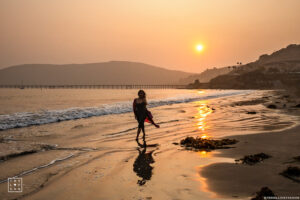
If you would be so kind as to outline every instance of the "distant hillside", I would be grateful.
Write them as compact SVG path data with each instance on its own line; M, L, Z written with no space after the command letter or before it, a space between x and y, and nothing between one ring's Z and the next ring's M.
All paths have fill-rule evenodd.
M283 48L275 52L270 55L265 54L260 56L256 63L261 65L271 63L282 62L289 61L287 62L296 61L300 61L300 45L292 44L284 48Z
M241 74L257 70L262 70L266 72L264 73L273 72L296 72L300 70L300 45L292 44L273 53L269 55L265 54L260 56L258 60L254 62L243 65L238 67L230 73L238 74Z
M300 45L295 44L291 44L285 48L283 48L269 55L267 54L261 55L257 61L253 62L243 65L237 66L233 66L218 68L208 69L201 73L192 75L186 78L181 80L181 83L185 84L189 84L194 83L194 81L198 79L200 83L206 83L210 82L213 78L220 77L218 81L224 74L227 79L226 74L229 76L234 75L241 75L250 72L259 70L260 71L264 71L264 73L285 72L300 72ZM228 84L221 87L231 87L232 83ZM208 84L202 84L206 87L208 87ZM213 86L216 88L222 86ZM240 87L238 83L236 87ZM235 78L230 78L231 80ZM222 81L219 83L222 84ZM259 87L259 85L256 86Z
M210 81L212 79L220 75L226 74L233 70L229 67L223 67L221 68L217 68L207 69L203 72L199 74L195 74L181 80L180 81L181 83L186 84L191 83L198 79L201 83L206 83Z
M209 88L232 89L265 89L288 88L292 88L299 89L300 83L300 45L294 44L275 52L270 55L264 55L260 56L258 60L254 62L241 66L235 68L228 74L219 76L213 79L209 83Z
M72 64L62 65L40 64L29 64L13 66L0 70L0 85L9 84L22 84L57 85L80 84L178 84L180 79L186 78L192 74L186 72L170 70L146 64L133 62L121 61L112 61L108 62L87 64Z

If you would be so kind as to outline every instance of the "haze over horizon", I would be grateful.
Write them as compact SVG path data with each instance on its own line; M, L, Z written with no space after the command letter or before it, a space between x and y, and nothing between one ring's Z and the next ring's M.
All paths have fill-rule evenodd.
M237 62L247 63L256 60L262 54L271 53L293 43L300 44L300 12L298 12L300 1L296 0L289 0L285 1L275 0L248 1L230 0L225 1L219 0L207 1L191 0L187 1L179 0L154 1L118 0L113 1L75 0L51 0L46 1L30 0L25 1L9 0L1 0L0 5L0 23L1 27L0 42L0 69L13 65L35 63L63 64L78 63L94 63L115 60L122 60L145 63L174 70L198 73L208 68L233 65ZM202 52L196 52L194 47L200 43L204 47Z

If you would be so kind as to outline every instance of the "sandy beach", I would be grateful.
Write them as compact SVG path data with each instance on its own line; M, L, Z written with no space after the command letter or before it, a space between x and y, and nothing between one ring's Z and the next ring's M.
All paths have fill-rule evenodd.
M266 186L273 190L277 195L292 196L299 195L299 184L278 174L288 166L299 166L300 162L293 161L293 157L299 156L299 109L294 107L296 100L284 99L276 104L278 109L272 109L265 107L281 98L283 94L270 91L252 91L250 99L248 93L227 97L215 98L193 102L167 105L151 108L152 112L161 126L160 130L147 124L146 149L135 141L136 129L136 122L132 113L127 113L80 119L14 129L9 129L1 132L1 138L0 149L2 161L0 165L1 175L0 193L1 199L156 199L247 199L253 196L261 187ZM240 141L229 149L206 151L193 151L176 144L187 136L200 136L204 134L212 138L233 138ZM255 165L235 164L235 160L247 155L262 152L273 156ZM7 177L23 177L23 193L7 193ZM285 109L279 109L286 101L288 102ZM258 113L248 115L249 111Z
M259 191L263 187L269 187L276 195L284 197L300 197L299 183L291 180L279 174L282 172L289 166L295 166L300 167L300 162L293 159L295 157L299 156L300 136L300 125L291 129L279 132L273 132L258 134L233 136L234 139L240 140L238 144L234 145L234 148L223 150L216 156L239 159L246 155L256 154L263 152L273 157L267 159L260 163L253 165L230 163L216 163L205 166L200 170L200 174L205 178L209 190L214 192L217 197L234 197L238 198L243 197L251 197L255 196L255 192Z

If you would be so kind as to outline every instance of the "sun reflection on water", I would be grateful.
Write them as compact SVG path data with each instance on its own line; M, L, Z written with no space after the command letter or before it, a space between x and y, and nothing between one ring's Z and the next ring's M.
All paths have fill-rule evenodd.
M209 139L210 137L208 133L207 134L207 130L209 127L207 119L207 116L213 112L213 110L208 106L208 102L206 101L197 101L199 102L195 102L197 106L197 111L194 117L196 120L196 127L199 132L199 137L202 139ZM210 157L210 153L206 151L203 150L198 152L198 155L203 158L207 158Z
M206 121L207 116L213 112L213 110L207 105L207 101L198 101L197 103L196 101L197 108L197 112L195 116L193 117L197 120L196 124L197 128L201 131L201 137L206 138L209 136L203 133L203 132L207 130L209 127Z

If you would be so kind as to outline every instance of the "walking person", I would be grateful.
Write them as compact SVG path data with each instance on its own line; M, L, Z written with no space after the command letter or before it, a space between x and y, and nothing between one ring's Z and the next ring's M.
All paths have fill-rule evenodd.
M147 110L147 105L146 94L143 90L139 90L138 93L138 98L135 98L133 102L133 111L135 115L135 117L138 122L138 128L137 133L136 140L138 140L140 132L142 131L143 133L143 139L145 142L145 131L144 122L146 121L152 123L155 127L159 128L160 126L156 124L153 120L153 118L151 112Z

